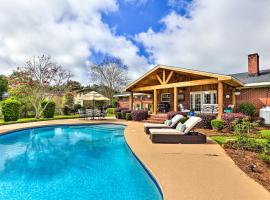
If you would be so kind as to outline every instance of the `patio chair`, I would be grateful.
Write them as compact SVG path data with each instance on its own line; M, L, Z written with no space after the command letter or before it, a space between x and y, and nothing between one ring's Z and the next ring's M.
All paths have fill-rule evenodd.
M183 118L184 118L184 116L179 114L175 115L171 120L172 122L170 126L169 126L165 124L161 124L147 123L144 124L144 130L146 134L147 134L151 133L149 131L149 129L154 128L158 129L163 128L172 128L176 126L179 121Z
M175 129L150 129L150 138L153 144L154 143L173 143L192 144L199 144L206 143L206 136L202 134L195 132L190 131L202 120L200 117L196 117L192 116L184 123L185 129L186 130L182 131Z
M185 109L185 108L183 104L179 104L179 108L181 112L185 113L189 113L190 111L191 110Z
M91 109L86 109L85 114L85 118L93 117L93 110Z
M80 109L79 108L78 112L80 116L80 118L86 119L86 115L85 111L84 111Z

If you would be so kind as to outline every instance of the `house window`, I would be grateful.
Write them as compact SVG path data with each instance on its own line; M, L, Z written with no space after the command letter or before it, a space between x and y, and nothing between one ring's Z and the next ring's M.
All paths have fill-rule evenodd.
M217 104L217 95L216 91L200 91L198 92L191 92L190 95L190 107L196 111L201 111L202 105L205 104Z
M209 92L205 92L204 95L204 104L211 104L211 93Z
M161 96L161 102L170 102L170 97L171 99L170 94L171 93L162 93Z
M215 91L213 94L213 104L217 104L217 93Z

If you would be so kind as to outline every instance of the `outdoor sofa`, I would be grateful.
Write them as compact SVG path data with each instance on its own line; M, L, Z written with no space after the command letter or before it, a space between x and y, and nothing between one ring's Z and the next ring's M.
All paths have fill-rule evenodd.
M144 131L146 134L150 134L149 130L154 128L157 129L169 128L173 128L176 127L176 126L183 117L184 119L184 116L179 114L175 115L171 120L171 122L172 122L170 126L169 126L165 124L161 124L147 123L144 124Z
M192 132L192 130L202 119L199 117L192 116L184 123L185 127L185 129L183 132L176 129L150 129L150 138L153 143L173 143L192 144L199 144L206 143L206 136L197 132Z

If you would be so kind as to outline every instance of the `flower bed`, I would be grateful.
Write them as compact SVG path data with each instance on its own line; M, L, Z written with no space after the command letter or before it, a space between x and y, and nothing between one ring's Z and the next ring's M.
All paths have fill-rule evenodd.
M131 112L132 118L134 121L139 121L146 120L148 117L148 112L143 110L139 110L137 111L133 111Z

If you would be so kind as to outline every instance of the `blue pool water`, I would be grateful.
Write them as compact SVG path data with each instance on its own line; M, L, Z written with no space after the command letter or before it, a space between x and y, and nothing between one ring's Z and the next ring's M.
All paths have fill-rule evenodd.
M47 127L23 130L0 136L0 199L3 200L108 200L161 200L162 196L154 182L146 171L136 159L127 145L123 136L125 126L115 125L84 125L82 126L59 126Z

